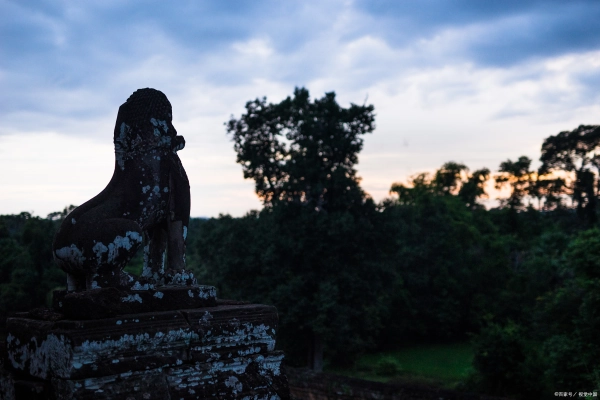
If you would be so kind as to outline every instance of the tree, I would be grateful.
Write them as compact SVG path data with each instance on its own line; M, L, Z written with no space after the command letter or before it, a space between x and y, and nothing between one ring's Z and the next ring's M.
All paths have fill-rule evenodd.
M68 205L70 206L64 208L63 211L59 211L53 212L48 214L46 218L53 221L62 220L72 211L76 208L78 207L74 205Z
M238 163L242 165L245 178L255 179L256 192L267 207L279 202L290 202L302 204L318 210L331 211L337 209L344 209L363 202L365 195L360 188L354 167L358 160L357 155L362 148L363 142L361 135L372 132L374 128L374 106L351 105L348 109L340 107L336 101L334 92L326 93L323 98L310 101L308 89L296 87L293 98L289 97L277 104L267 103L266 98L246 102L246 112L239 119L231 118L226 124L228 133L232 135Z
M472 209L482 207L477 203L477 199L487 197L484 186L489 177L490 171L486 168L477 170L470 174L468 167L463 164L452 161L444 163L434 175L432 179L429 173L420 173L410 178L409 187L401 183L395 183L391 185L390 193L394 193L398 195L398 203L403 204L413 204L419 201L423 196L434 195L458 196L468 207Z
M423 199L430 196L436 195L437 191L435 186L433 184L429 173L421 173L411 177L408 186L400 182L393 183L390 189L390 194L395 194L398 196L397 203L401 205L413 205L420 202Z
M581 125L573 131L563 131L556 135L546 138L543 143L541 150L541 162L540 173L545 173L557 170L570 171L582 171L593 167L600 168L600 156L596 151L600 143L600 126L596 125Z
M370 207L362 216L347 211L321 212L294 203L277 205L237 218L223 216L203 222L191 246L195 248L201 261L199 272L202 281L215 285L221 297L276 305L280 316L278 343L285 349L288 362L297 365L305 364L314 369L322 368L324 355L335 364L349 362L358 354L374 347L376 337L381 328L381 316L386 310L380 302L389 290L390 279L381 260L391 252L382 250L387 241L385 231L381 227L385 217Z
M473 172L463 184L460 189L458 195L469 208L478 208L483 207L476 202L478 198L487 198L484 186L490 176L490 171L486 167Z
M489 394L509 396L519 399L541 398L546 388L542 385L544 368L539 364L537 351L527 341L523 329L511 321L504 326L489 322L473 340L474 350L473 366L477 372L475 381L471 383L477 389Z
M564 199L564 195L569 193L566 180L562 178L554 178L552 179L538 179L536 182L535 192L538 199L544 198L544 204L538 208L547 212L548 211L565 208Z
M65 273L55 266L51 246L52 240L61 220L49 218L45 219L33 216L29 213L23 212L17 215L0 215L0 331L4 324L4 318L9 312L23 311L36 307L47 305L49 293L66 282Z
M534 171L530 170L531 159L525 156L521 156L517 161L508 160L501 163L499 170L500 174L495 176L496 188L500 189L506 185L510 185L511 193L508 199L501 200L502 203L512 209L519 210L524 208L523 200L532 190L534 186Z
M395 272L394 287L389 302L393 313L389 314L381 342L392 343L400 338L405 339L454 340L463 339L466 331L476 330L479 323L477 316L484 310L489 310L492 301L506 275L502 264L508 256L504 245L498 241L496 228L488 218L488 213L475 201L485 195L484 185L489 176L489 170L484 168L469 174L467 166L454 162L446 162L434 175L423 173L413 176L408 184L398 183L393 184L390 192L398 195L397 201L389 200L384 204L384 217L393 227L388 234L393 242L391 268Z
M238 120L233 117L226 123L228 133L232 136L238 163L242 165L245 178L254 179L256 192L266 206L260 213L250 215L242 222L226 221L240 237L256 237L254 244L216 253L210 251L208 242L201 244L207 257L207 274L229 294L269 302L277 306L282 315L280 335L293 354L298 346L307 352L309 368L322 369L324 351L337 361L350 359L373 343L374 331L379 330L377 302L387 279L383 278L378 249L381 234L376 228L379 215L373 202L360 187L355 168L364 141L361 136L374 130L374 106L351 104L349 108L339 107L333 92L325 94L323 98L310 101L308 89L296 88L293 95L276 104L268 103L266 98L246 102L246 112ZM216 238L225 233L217 229L209 237ZM239 246L239 242L223 238L230 246ZM248 282L232 288L227 282ZM236 257L225 256L228 252Z
M463 176L468 172L468 168L463 164L451 161L446 163L436 172L432 183L444 194L451 195L449 194L456 195L463 180Z
M566 387L597 387L600 383L600 344L597 333L600 328L600 316L598 312L600 305L600 229L594 228L579 233L568 245L562 261L563 279L560 286L541 297L536 311L533 316L535 330L543 340L542 352L545 374L550 382Z
M578 216L590 223L594 223L596 219L597 188L598 184L597 175L592 171L600 172L600 153L598 152L600 144L600 125L581 125L572 131L563 131L556 135L545 139L542 146L540 160L542 164L539 169L540 176L555 171L571 172L575 174L571 189L574 201L577 205Z

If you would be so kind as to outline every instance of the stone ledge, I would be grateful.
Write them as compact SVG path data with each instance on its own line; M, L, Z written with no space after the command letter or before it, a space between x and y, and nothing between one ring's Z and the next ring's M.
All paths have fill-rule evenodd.
M95 319L111 317L121 315L160 311L166 311L216 306L216 289L212 286L194 285L192 286L164 286L146 290L128 290L111 287L78 292L55 291L53 298L53 309L67 318L74 319Z
M271 353L274 349L277 324L277 311L271 306L246 304L209 307L200 309L168 311L127 315L95 320L69 320L47 321L16 317L7 319L7 364L9 369L42 379L56 378L69 379L109 375L135 370L145 370L202 362L223 362L237 357Z
M59 310L35 309L8 319L4 368L0 368L0 388L12 397L0 396L0 400L67 399L210 399L289 399L288 379L279 371L283 353L274 350L278 318L276 309L271 306L228 300L217 300L212 286L190 286L185 287L164 287L142 291L126 291L110 288L86 292L55 292L55 304ZM201 307L134 313L154 306L167 308L198 303L206 305ZM141 301L129 302L122 299L137 299L139 294Z
M167 368L158 368L141 371L130 371L118 374L97 377L77 379L66 379L54 378L45 381L21 379L16 381L6 373L6 385L0 387L5 389L3 400L24 399L30 400L54 398L63 400L134 399L150 400L155 399L243 399L264 400L289 399L286 376L280 371L280 365L284 355L280 352L273 352L269 354L241 357L217 364L213 363L197 363Z
M42 398L71 399L206 399L210 398L233 399L289 399L287 380L280 370L283 353L274 350L277 324L277 310L271 306L224 301L219 306L124 315L94 320L61 319L60 314L46 310L35 310L29 313L37 319L20 316L7 319L6 367L0 383L16 395L10 399L33 399L34 393Z

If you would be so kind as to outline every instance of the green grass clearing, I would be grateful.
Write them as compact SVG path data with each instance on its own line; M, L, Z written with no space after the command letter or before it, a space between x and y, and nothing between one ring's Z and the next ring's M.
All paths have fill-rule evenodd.
M427 384L437 385L448 388L453 388L466 379L472 370L472 363L473 355L472 346L468 343L461 343L457 344L439 344L411 346L397 351L382 353L368 354L359 358L353 368L347 369L329 368L327 372L363 379L382 382L417 382Z

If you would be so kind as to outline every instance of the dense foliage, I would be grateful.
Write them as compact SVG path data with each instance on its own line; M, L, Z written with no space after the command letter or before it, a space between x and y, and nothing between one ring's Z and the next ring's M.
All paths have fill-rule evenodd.
M600 234L597 224L598 170L598 126L585 126L547 138L542 147L542 168L531 171L531 159L524 156L502 162L493 176L488 169L472 171L458 162L448 162L433 174L417 174L409 182L392 184L389 198L376 205L362 190L354 166L362 146L361 135L374 130L374 110L372 106L339 107L332 92L312 102L306 89L296 89L294 96L274 105L263 99L247 103L245 114L226 123L246 177L256 180L256 191L266 206L237 219L224 214L216 218L190 220L187 262L203 283L217 285L219 296L276 305L280 313L279 345L286 351L288 363L319 368L322 354L330 364L350 363L361 353L396 349L408 343L472 341L475 349L474 372L464 388L520 398L551 398L555 391L591 391L600 389ZM52 263L50 248L54 231L67 209L43 219L25 213L0 217L0 312L4 314L45 304L52 289L63 284L64 276ZM481 204L489 178L511 191L497 208L486 210Z
M18 215L0 215L0 327L4 325L5 319L9 312L24 311L47 304L52 290L65 285L65 276L63 272L54 266L51 248L54 234L62 220L73 207L51 214L46 218L35 217L25 211Z
M293 98L289 97L277 104L267 103L265 98L247 102L246 111L239 119L231 118L226 125L234 143L238 163L242 165L244 177L254 179L257 194L268 207L281 202L301 204L306 207L331 211L361 205L365 196L359 186L354 167L358 160L358 154L362 148L363 141L360 135L372 132L374 128L374 107L353 105L346 109L337 104L334 92L328 93L322 98L311 102L308 90L296 88Z

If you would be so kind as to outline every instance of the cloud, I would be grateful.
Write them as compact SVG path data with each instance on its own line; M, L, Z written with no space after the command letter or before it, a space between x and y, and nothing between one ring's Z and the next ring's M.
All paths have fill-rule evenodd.
M593 1L509 1L497 2L432 0L397 2L359 1L356 6L365 12L372 21L373 31L392 46L398 48L412 47L416 43L423 44L422 50L427 54L431 49L430 43L443 43L442 60L458 59L468 60L484 67L506 67L532 59L557 56L568 53L589 51L600 48L600 31L595 27L600 16L600 3Z
M322 6L274 2L179 2L176 7L163 2L153 1L141 4L131 1L117 2L83 3L34 1L28 2L4 2L0 34L7 39L7 45L0 48L0 115L6 123L0 130L0 135L10 134L16 125L21 132L36 132L50 129L63 133L80 134L71 130L70 121L100 120L109 116L138 87L154 87L176 94L191 86L237 87L247 86L249 82L284 81L290 86L301 85L320 73L324 62L304 55L312 51L304 45L319 41L337 3L329 2ZM85 131L90 135L97 135L94 129ZM289 23L290 16L294 16L296 23Z

